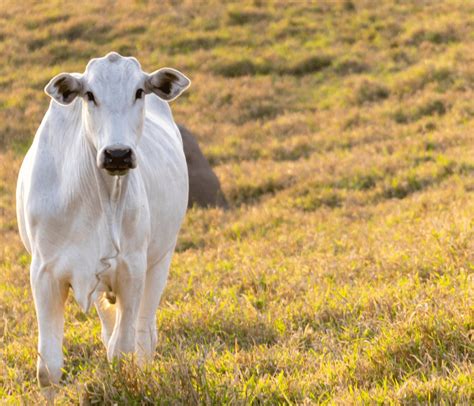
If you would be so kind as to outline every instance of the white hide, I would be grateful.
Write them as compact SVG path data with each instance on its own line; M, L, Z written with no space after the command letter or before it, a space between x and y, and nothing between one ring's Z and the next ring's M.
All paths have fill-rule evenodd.
M124 353L137 352L142 357L151 357L156 343L155 314L166 280L179 229L185 213L188 199L188 183L187 168L180 135L167 102L158 97L153 89L146 88L150 75L144 74L135 58L125 58L113 53L103 58L91 60L84 74L70 75L78 80L78 92L64 105L59 98L52 101L21 167L17 189L17 214L21 238L32 257L30 274L39 327L38 379L43 387L58 382L61 375L64 301L70 286L79 305L86 311L95 303L102 323L102 336L109 360ZM112 144L124 144L132 148L136 156L137 167L123 176L112 176L98 166L100 151ZM111 292L118 298L115 306L104 302L103 292ZM147 95L141 100L134 100L137 88L145 88ZM58 97L53 81L45 89L54 98ZM93 92L96 101L92 103L85 95L87 91ZM183 74L182 90L190 84ZM169 99L176 97L176 91Z

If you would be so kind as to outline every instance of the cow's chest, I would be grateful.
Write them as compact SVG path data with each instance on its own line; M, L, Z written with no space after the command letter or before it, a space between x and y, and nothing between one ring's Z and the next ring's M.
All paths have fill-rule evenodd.
M58 278L65 279L72 287L76 300L84 310L88 310L96 295L103 291L114 290L121 270L127 267L134 272L141 273L146 272L147 254L147 249L149 241L149 217L146 206L127 203L119 215L110 217L102 210L91 210L90 206L75 205L73 214L68 210L51 218L49 223L40 229L49 230L48 235L39 242L44 260L50 264ZM53 229L58 231L52 233Z

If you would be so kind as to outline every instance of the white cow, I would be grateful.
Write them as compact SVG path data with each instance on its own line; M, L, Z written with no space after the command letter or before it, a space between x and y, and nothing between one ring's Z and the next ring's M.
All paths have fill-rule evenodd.
M151 358L156 346L156 312L166 280L179 229L186 211L188 199L188 174L180 133L174 121L168 103L190 86L190 80L176 69L162 68L151 74L144 73L136 59L111 53L104 57L91 60L83 74L61 73L51 80L44 90L53 99L21 167L17 188L17 214L20 233L23 243L32 256L30 276L39 329L37 373L40 386L48 386L59 381L63 364L62 346L64 323L64 304L70 287L83 310L87 312L93 302L96 307L102 323L102 339L107 349L108 359L135 352L140 360Z

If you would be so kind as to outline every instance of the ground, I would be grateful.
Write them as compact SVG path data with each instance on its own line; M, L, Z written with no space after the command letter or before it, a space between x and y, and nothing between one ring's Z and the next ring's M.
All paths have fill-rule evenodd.
M41 402L35 375L37 328L29 284L28 257L17 235L14 193L18 167L50 102L42 90L51 77L62 71L82 71L89 59L113 50L137 57L148 72L163 66L177 67L194 81L189 91L171 105L177 121L192 129L222 182L231 207L228 211L195 208L188 212L158 316L159 339L155 360L147 370L139 371L131 362L121 368L107 365L96 312L84 316L70 295L67 308L64 377L57 396L58 403L138 404L309 403L350 404L370 403L473 404L474 140L474 3L465 0L425 1L213 2L17 2L5 0L0 5L0 352L0 397L10 404Z

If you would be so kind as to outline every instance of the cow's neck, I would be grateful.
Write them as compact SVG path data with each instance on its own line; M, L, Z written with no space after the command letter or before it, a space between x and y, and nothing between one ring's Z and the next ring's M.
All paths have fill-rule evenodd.
M89 146L89 155L88 159L92 161L95 183L96 192L99 199L101 211L103 215L113 248L112 251L102 258L101 261L104 266L103 272L110 268L110 260L115 258L121 253L120 240L120 235L129 179L129 175L121 176L110 176L105 171L98 168L96 164L96 153L95 148Z

